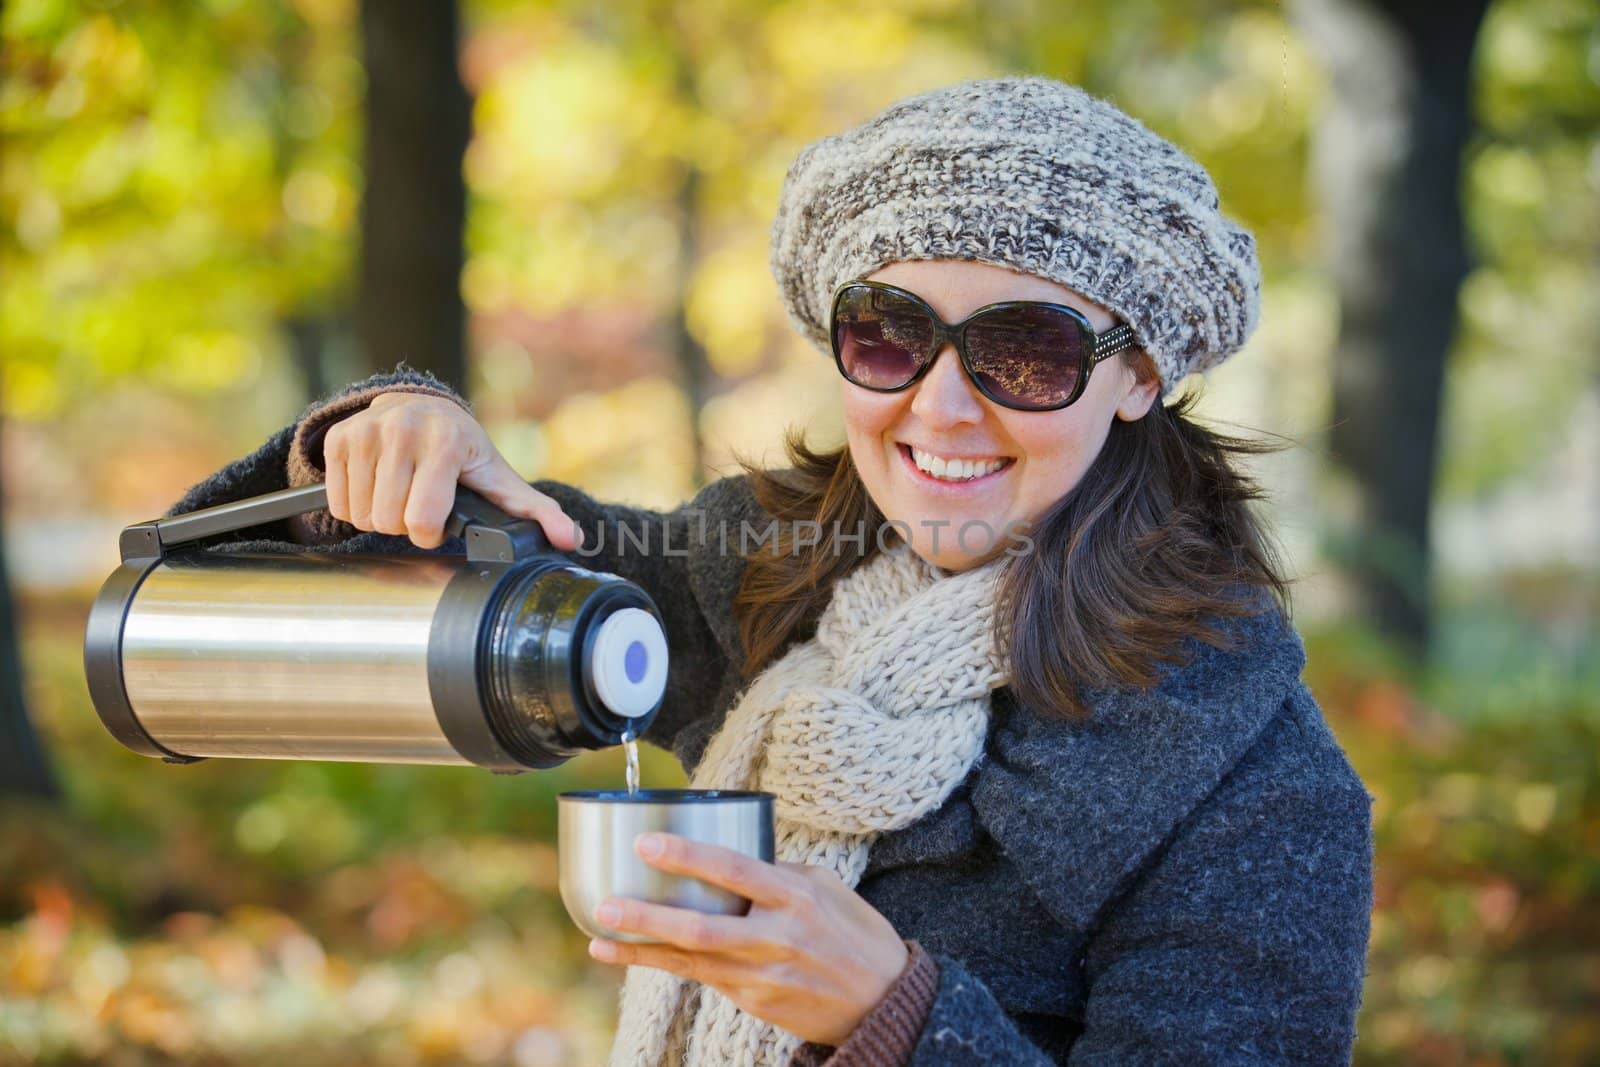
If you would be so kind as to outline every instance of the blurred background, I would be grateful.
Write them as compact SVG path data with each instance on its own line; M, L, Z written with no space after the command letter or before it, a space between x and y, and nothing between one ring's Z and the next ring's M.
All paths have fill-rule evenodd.
M1213 172L1227 210L1258 233L1266 274L1262 328L1248 348L1202 382L1205 415L1228 429L1285 437L1292 448L1259 462L1274 525L1293 567L1310 684L1376 801L1377 903L1356 1060L1364 1064L1600 1064L1600 30L1593 0L1098 0L1065 6L1034 0L629 0L609 3L412 0L5 0L0 118L0 476L4 515L0 600L0 1064L587 1064L600 1062L612 1027L617 973L590 963L554 892L554 793L622 781L615 753L592 754L554 772L499 778L476 770L236 761L169 767L114 743L89 704L79 657L88 599L115 566L117 530L167 510L188 486L257 445L327 391L403 360L462 385L503 453L528 477L560 478L605 498L666 509L731 468L734 451L779 462L782 429L803 424L815 445L841 442L834 369L787 325L766 266L768 230L785 169L800 147L905 95L969 77L1036 71L1085 85L1184 146ZM645 783L677 784L676 764L650 752Z

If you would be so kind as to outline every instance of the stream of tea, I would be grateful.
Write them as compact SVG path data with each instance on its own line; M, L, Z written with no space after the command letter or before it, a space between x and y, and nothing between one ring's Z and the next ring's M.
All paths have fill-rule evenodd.
M639 762L637 741L633 725L631 720L622 735L622 742L626 756L626 781L628 792L630 796L637 794L639 782Z

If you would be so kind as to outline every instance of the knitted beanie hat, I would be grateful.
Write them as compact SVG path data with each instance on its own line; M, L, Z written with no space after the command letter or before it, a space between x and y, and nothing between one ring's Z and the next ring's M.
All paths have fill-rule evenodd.
M1200 164L1117 108L1070 85L1037 76L969 81L902 100L858 126L805 147L787 172L772 233L771 265L790 319L814 343L831 354L827 323L834 289L893 262L953 258L998 265L1059 282L1109 309L1129 325L1160 371L1163 396L1186 374L1211 368L1244 345L1258 317L1260 274L1253 235L1221 215L1216 187Z

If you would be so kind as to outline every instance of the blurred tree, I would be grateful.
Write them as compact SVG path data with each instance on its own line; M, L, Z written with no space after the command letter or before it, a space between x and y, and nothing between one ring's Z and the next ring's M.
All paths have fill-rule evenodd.
M361 214L361 257L356 314L357 336L367 370L387 369L401 359L460 388L465 388L465 315L460 288L465 197L462 162L470 134L471 102L458 71L457 5L451 0L362 0L361 27L367 78L364 190Z
M476 296L474 310L488 322L510 304L536 314L563 304L613 305L612 321L646 320L644 345L659 355L659 371L674 378L692 418L672 426L671 410L655 412L656 437L681 435L688 492L704 481L705 467L698 415L719 382L702 333L692 315L709 250L717 250L730 206L729 178L743 179L749 160L728 152L730 114L754 103L706 94L707 70L726 72L731 57L758 51L764 4L686 6L665 0L597 7L557 4L535 11L520 6L493 17L494 29L479 28L479 41L502 40L499 48L479 46L475 64L484 83L483 125L468 168L476 195L468 292ZM656 367L639 365L622 344L601 352L580 352L580 338L545 353L546 337L524 336L520 342L555 362L584 358L603 389L615 390ZM748 315L751 309L729 304L722 320ZM510 400L485 397L488 413ZM620 454L638 456L627 442L618 442ZM544 275L523 283L516 273Z
M1359 608L1373 624L1420 654L1428 647L1431 564L1428 548L1445 362L1457 327L1457 295L1468 269L1460 195L1463 151L1473 127L1469 85L1474 44L1489 0L1441 4L1426 0L1296 0L1293 14L1328 68L1333 90L1316 132L1312 169L1324 207L1342 319L1333 364L1332 455L1355 479L1359 552L1346 561L1361 601Z
M58 793L42 744L32 726L27 712L17 627L6 564L3 524L0 524L0 796L15 795L54 798Z
M27 715L18 633L7 571L3 521L0 521L0 795L15 794L54 797L56 789L41 745ZM4 20L5 4L0 0L0 21Z
M695 336L688 319L691 282L700 265L700 234L707 221L704 217L702 188L705 176L701 161L692 153L686 153L681 162L675 217L678 230L678 285L671 323L671 347L691 412L700 413L708 398L708 387L715 374L709 365L705 348ZM674 76L679 106L695 112L704 111L693 72L697 61L692 44L681 40L672 51L676 68ZM697 417L690 425L691 487L696 490L705 482L704 442Z
M1565 540L1578 570L1592 569L1596 538L1584 536L1584 515L1597 513L1584 471L1592 469L1585 409L1600 400L1600 170L1600 52L1596 51L1596 10L1593 0L1494 0L1479 35L1474 62L1475 125L1463 193L1474 266L1460 297L1461 320L1447 380L1436 509L1470 507L1492 526L1470 531L1476 551L1500 569L1547 554L1552 539ZM1572 500L1539 502L1540 484L1571 486Z
M13 0L4 10L5 77L0 109L6 151L0 176L1 335L6 415L27 424L50 423L133 384L204 404L270 384L284 348L280 322L347 304L356 231L362 70L356 56L356 14L352 4L275 1L238 5L104 4L88 9L36 0ZM82 456L106 446L88 426L61 442Z
M704 409L715 374L708 362L706 350L693 331L688 316L693 280L701 265L701 233L710 226L703 188L707 177L705 163L691 142L679 156L675 210L671 214L677 229L677 284L670 322L670 347L691 413ZM644 30L665 43L670 71L668 83L675 109L697 117L711 110L700 97L697 69L704 63L701 42L716 41L720 47L737 47L739 37L748 37L749 18L727 27L723 35L700 35L674 15L676 6L669 1L650 10ZM697 489L705 483L704 442L697 417L689 428L691 489Z

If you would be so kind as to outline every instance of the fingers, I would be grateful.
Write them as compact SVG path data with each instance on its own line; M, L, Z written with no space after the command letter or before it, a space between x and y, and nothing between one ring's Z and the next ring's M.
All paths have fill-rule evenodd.
M602 939L592 939L589 947L590 955L599 961L616 964L656 968L711 986L723 985L732 980L739 969L736 963L714 956L701 955L669 945L641 944L619 942Z
M697 953L732 953L765 943L754 933L752 921L744 917L716 915L626 898L606 898L595 911L596 921L610 931L642 935L663 943Z
M575 522L567 516L552 498L534 489L496 452L482 469L464 472L461 483L476 491L509 514L532 519L538 522L552 546L564 551L573 551L579 546L581 534Z
M325 477L324 481L329 511L335 519L348 522L349 510L347 488L346 455L343 445L339 444L336 451L336 441L331 431L325 440Z
M670 833L647 833L639 836L635 843L638 854L654 867L672 873L687 875L726 889L750 900L761 907L777 909L790 903L794 891L790 877L774 865L725 847L695 841Z
M345 485L347 504L346 520L360 529L371 530L371 511L373 486L376 476L376 457L369 434L358 435L352 434L347 446Z
M415 465L410 454L390 450L383 452L379 458L373 482L370 519L373 529L386 534L405 535L409 532L405 518L408 497L412 488Z
M434 549L444 542L444 527L453 506L458 482L476 490L510 514L537 520L553 548L574 552L581 544L581 531L553 499L534 490L498 453L482 427L457 405L439 398L383 393L367 408L330 427L324 438L325 482L330 513L360 529L407 536L420 548Z
M414 473L405 505L404 518L405 531L416 545L423 548L437 548L445 539L444 526L454 505L458 471L448 457L433 452L421 459Z

